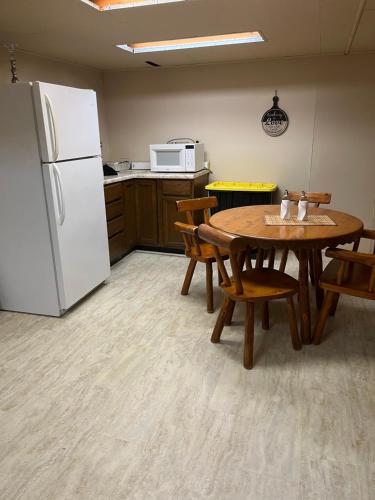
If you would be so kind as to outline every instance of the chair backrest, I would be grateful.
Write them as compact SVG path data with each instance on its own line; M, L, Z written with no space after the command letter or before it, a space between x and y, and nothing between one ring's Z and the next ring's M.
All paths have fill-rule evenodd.
M366 298L374 299L375 291L375 247L373 253L368 253L358 252L359 240L355 244L355 248L351 252L346 250L333 248L326 251L327 256L337 259L340 263L336 279L337 286L341 286L351 279L353 272L355 263L361 264L369 268L368 279L368 293L371 294ZM375 230L364 229L361 237L375 241Z
M194 212L203 211L204 221L207 225L210 217L209 210L211 208L216 208L218 204L216 197L212 196L210 197L205 197L192 199L180 200L176 202L177 211L181 213L185 213L187 220L188 224L194 225Z
M314 204L317 208L321 204L330 204L331 200L331 193L317 192L306 192L306 197L308 201L308 202ZM300 192L289 192L288 195L289 200L290 200L296 203L300 200L301 194Z
M179 213L185 213L187 224L190 225L190 231L183 227L184 225L177 222L175 224L176 229L180 231L182 234L185 246L185 253L188 255L193 247L196 255L201 255L199 240L197 233L194 229L195 225L203 221L208 224L210 216L209 209L218 207L217 198L213 196L211 197L206 197L191 199L180 200L176 201L176 208Z
M241 295L243 292L243 287L241 279L241 275L242 265L240 264L242 255L247 251L249 246L248 241L244 238L220 231L206 224L201 224L198 229L199 238L213 245L215 253L215 257L221 274L224 286L231 286L231 282L225 267L223 259L219 250L219 247L227 250L229 254L230 262L232 270L236 294Z

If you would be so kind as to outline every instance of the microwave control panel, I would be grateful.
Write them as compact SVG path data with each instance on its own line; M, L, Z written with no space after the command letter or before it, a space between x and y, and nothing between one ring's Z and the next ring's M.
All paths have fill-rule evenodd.
M186 171L194 171L195 169L195 146L193 145L187 145L185 148L185 159Z

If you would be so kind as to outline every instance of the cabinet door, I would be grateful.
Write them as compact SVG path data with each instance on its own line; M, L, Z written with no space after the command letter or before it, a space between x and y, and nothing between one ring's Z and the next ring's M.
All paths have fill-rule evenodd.
M175 230L174 223L178 221L187 223L185 214L178 213L176 207L176 201L181 199L181 197L173 196L162 196L160 202L161 211L160 224L160 239L162 247L171 248L184 248L183 240L181 234Z
M137 236L136 213L136 184L132 181L127 181L123 183L124 203L125 232L125 237L126 247L128 251L135 246L137 242Z
M158 225L157 202L157 198L156 181L150 180L137 180L136 185L136 211L137 233L137 242L141 245L151 246L158 245Z

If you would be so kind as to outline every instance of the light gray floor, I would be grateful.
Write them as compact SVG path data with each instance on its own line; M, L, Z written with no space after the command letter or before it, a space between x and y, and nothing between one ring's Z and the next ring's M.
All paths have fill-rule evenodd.
M344 500L375 499L375 304L345 297L340 304L335 318L328 321L327 339L320 347L306 346L299 353L291 349L284 302L271 303L271 331L262 332L258 318L256 328L255 368L247 372L242 365L243 310L236 310L234 326L225 328L222 344L212 345L209 339L216 317L205 312L204 267L198 265L189 296L181 297L179 291L187 263L186 258L139 253L134 253L114 267L111 281L61 319L0 312L0 499L55 500L179 499L278 500L311 499ZM292 273L297 268L292 261L287 269ZM218 290L215 299L217 306L221 298Z

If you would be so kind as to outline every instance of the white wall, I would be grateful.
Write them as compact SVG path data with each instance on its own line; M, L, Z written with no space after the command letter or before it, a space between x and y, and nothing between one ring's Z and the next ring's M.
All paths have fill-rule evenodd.
M125 72L106 72L104 76L106 109L111 154L112 158L127 157L133 160L148 160L148 144L166 141L174 137L192 137L204 142L213 173L212 179L251 182L276 182L281 188L329 191L333 192L333 206L357 215L374 228L375 168L375 100L373 96L375 88L375 55L362 56L286 59L282 60ZM271 106L275 88L280 96L280 106L289 113L290 127L282 137L270 138L263 132L260 122L262 114Z
M17 71L20 81L40 81L82 88L90 88L96 90L98 101L99 115L101 138L103 145L103 153L106 154L108 146L108 139L103 99L103 76L101 72L97 70L85 67L52 60L28 54L17 52ZM6 50L0 48L0 83L11 83L11 73L9 67L8 54Z

